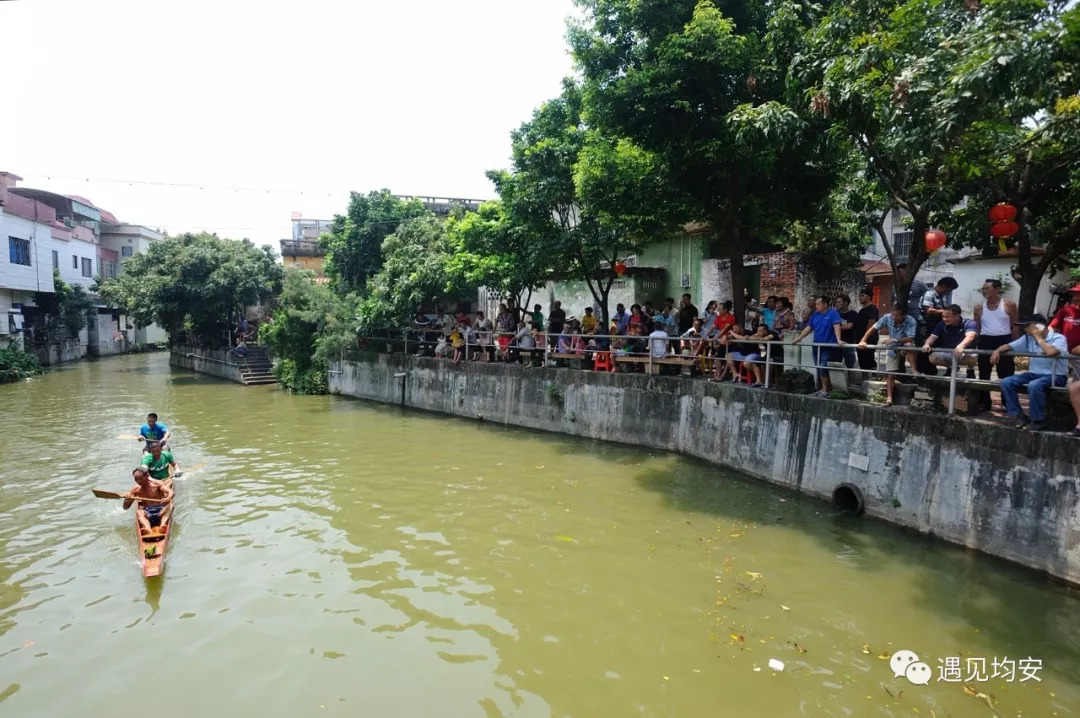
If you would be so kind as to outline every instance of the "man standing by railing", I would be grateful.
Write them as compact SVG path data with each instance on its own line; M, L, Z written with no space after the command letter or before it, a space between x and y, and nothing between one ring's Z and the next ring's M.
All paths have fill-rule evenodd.
M1001 390L1009 416L1017 419L1017 427L1038 431L1045 429L1045 413L1049 388L1065 386L1067 379L1067 344L1064 336L1047 326L1047 319L1042 315L1036 314L1018 324L1025 326L1025 335L1010 343L995 349L990 358L990 363L996 366L1005 352L1013 351L1041 355L1029 357L1029 371L1008 377L1001 382ZM1018 388L1026 385L1029 398L1029 415L1024 414L1018 402Z
M985 300L974 308L974 319L978 336L976 347L983 350L994 350L1019 338L1017 305L1013 302L1003 299L1001 295L1002 283L997 279L985 279L982 290ZM1002 355L996 366L997 377L1002 380L1013 375L1015 371L1013 356ZM981 354L977 356L979 376L979 380L988 381L991 376L990 354ZM987 411L993 408L990 392L982 393L980 410Z
M813 342L817 344L832 344L839 345L841 341L841 328L842 320L838 312L831 304L830 299L826 296L818 296L815 301L815 311L811 313L806 325L793 343L798 343L813 332ZM815 346L812 350L821 384L821 390L817 392L816 396L826 396L831 390L831 383L828 371L828 363L833 360L834 347L822 346Z

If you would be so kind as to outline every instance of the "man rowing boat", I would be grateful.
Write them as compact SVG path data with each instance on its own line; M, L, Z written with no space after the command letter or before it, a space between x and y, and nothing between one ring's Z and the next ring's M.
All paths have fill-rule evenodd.
M149 452L151 443L155 441L159 441L163 448L167 448L167 441L171 437L171 433L167 426L162 423L158 422L158 416L155 412L147 415L147 422L140 429L138 438L145 442L144 452Z
M141 461L141 467L148 471L150 478L161 481L171 490L173 485L173 476L181 471L179 465L170 451L163 450L162 443L156 441L149 444L149 453L144 455Z
M152 534L154 526L160 526L160 533L166 532L171 515L174 492L170 484L150 478L149 472L143 465L133 470L133 476L136 483L135 487L125 495L123 506L125 510L139 499L155 499L161 502L145 503L139 500L137 510L137 518L142 534Z

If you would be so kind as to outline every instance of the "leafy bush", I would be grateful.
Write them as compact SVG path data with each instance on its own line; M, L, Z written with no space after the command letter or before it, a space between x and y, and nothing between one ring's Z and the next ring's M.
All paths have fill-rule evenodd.
M35 356L29 353L10 348L2 348L0 352L0 383L14 382L31 376L43 373L43 370Z
M289 390L300 394L325 394L328 390L327 373L322 367L314 366L302 369L297 366L297 362L291 359L279 359L274 365L274 373L280 383Z

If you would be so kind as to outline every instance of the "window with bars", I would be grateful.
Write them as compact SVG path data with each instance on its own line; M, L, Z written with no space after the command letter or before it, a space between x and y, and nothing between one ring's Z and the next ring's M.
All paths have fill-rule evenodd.
M32 266L30 250L30 240L9 236L9 258L11 263L27 266Z
M51 250L52 262L52 266L54 270L59 270L59 255L57 250Z
M912 231L894 232L892 238L893 253L897 262L906 262L910 255L911 247L914 235Z
M72 263L73 269L79 269L79 257L76 255L72 255L72 259L73 261Z
M121 246L121 257L133 257L133 246Z
M93 277L93 264L92 259L88 258L82 258L82 262L81 273L83 277Z
M117 277L117 262L110 261L105 263L104 272L105 278L110 279Z

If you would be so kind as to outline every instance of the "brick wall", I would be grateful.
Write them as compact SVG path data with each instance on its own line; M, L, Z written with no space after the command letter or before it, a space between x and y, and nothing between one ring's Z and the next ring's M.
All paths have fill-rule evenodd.
M819 281L809 259L800 253L776 252L744 255L744 265L749 269L755 262L760 274L760 300L770 295L790 298L796 310L805 306L815 295L824 294L832 296L842 292L851 295L853 303L857 301L857 295L864 282L862 273L852 269L837 278ZM702 276L703 296L694 300L701 309L712 299L726 300L732 297L729 259L707 259L702 261Z

